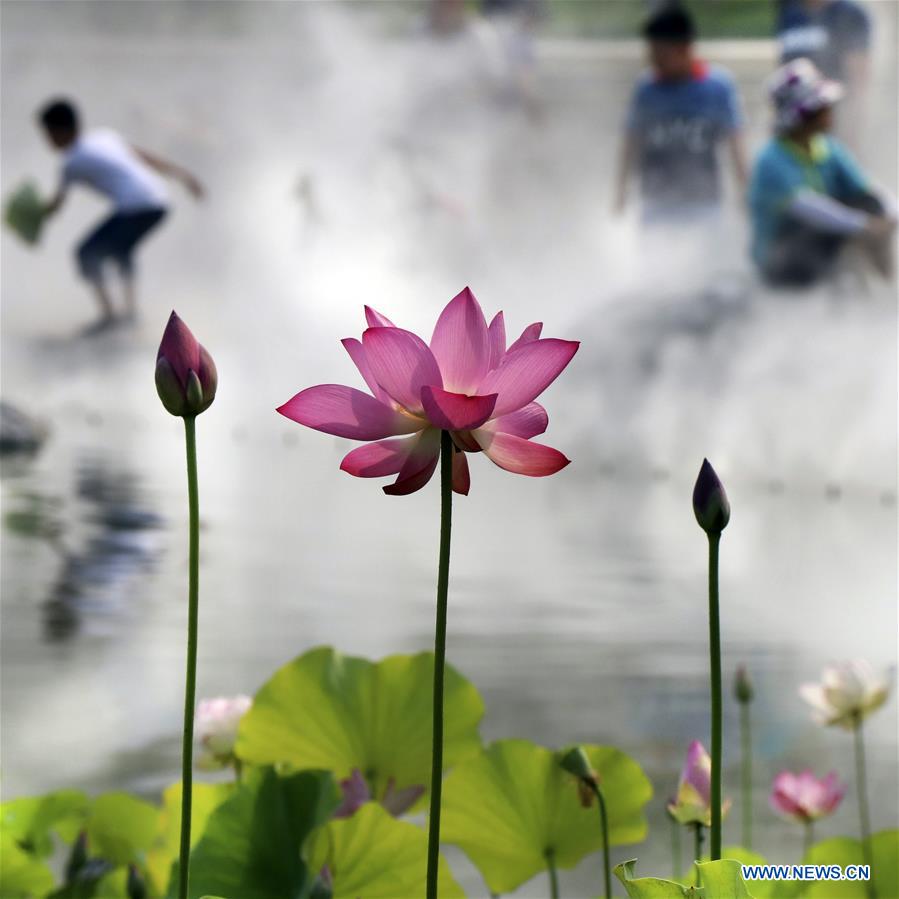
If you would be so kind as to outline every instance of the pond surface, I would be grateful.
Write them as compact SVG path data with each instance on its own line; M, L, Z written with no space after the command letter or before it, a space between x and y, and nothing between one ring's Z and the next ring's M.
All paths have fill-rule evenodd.
M350 444L288 423L272 410L304 386L358 379L338 340L361 332L363 302L426 336L445 302L468 282L489 314L502 307L511 333L540 318L547 335L583 341L575 361L544 397L551 423L546 439L574 461L551 479L516 478L474 457L471 496L455 501L448 658L486 697L485 740L519 735L553 746L577 740L616 744L639 760L654 781L651 845L616 850L616 860L640 854L642 870L668 871L665 813L688 742L708 732L705 538L693 519L689 496L702 456L709 456L727 485L734 515L722 543L722 609L726 672L747 663L756 683L757 848L779 862L798 857L801 837L766 808L769 780L783 767L837 770L851 783L851 743L846 733L815 728L795 689L831 661L863 656L881 668L896 665L896 308L891 289L846 278L835 289L802 297L766 296L756 288L742 258L746 229L735 211L711 244L672 235L662 248L641 242L631 219L613 223L606 214L616 126L638 61L545 55L540 88L546 108L537 122L457 73L472 49L460 41L430 47L421 35L387 36L372 16L337 14L330 4L239 4L243 17L182 28L175 13L146 33L97 19L91 5L73 4L61 18L28 4L7 3L3 39L3 193L28 174L50 189L55 162L30 123L37 104L63 89L80 99L88 117L194 168L210 189L202 207L177 196L175 216L143 253L142 316L135 326L87 340L76 333L94 312L71 271L70 246L101 207L87 196L74 197L37 252L3 239L3 397L46 422L50 434L39 454L3 459L2 622L3 796L68 786L129 790L152 796L178 776L186 591L186 509L180 422L163 413L151 378L156 345L173 306L217 358L220 396L199 422L202 534L200 696L253 692L278 665L321 643L373 657L431 647L438 522L437 483L408 498L385 497L376 482L352 479L337 469ZM875 826L896 826L897 702L892 698L867 729ZM747 98L755 146L763 137L765 58L733 61ZM871 165L886 180L895 175L895 126L872 120ZM727 790L737 795L736 706L728 701L725 737ZM593 859L561 880L569 896L597 890ZM856 831L852 792L820 836ZM453 864L473 896L481 886L463 859ZM539 877L521 895L546 894ZM725 842L739 839L734 815Z

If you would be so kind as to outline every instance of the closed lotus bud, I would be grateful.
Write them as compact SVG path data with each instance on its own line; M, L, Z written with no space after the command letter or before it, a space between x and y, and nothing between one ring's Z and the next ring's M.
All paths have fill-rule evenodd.
M560 765L563 769L577 778L579 800L584 808L590 808L595 797L594 789L598 781L598 776L593 768L583 747L577 746L565 753L559 760Z
M139 871L135 865L131 864L128 869L127 882L126 888L128 899L147 899L147 890L145 882Z
M753 686L748 674L746 667L741 665L737 669L734 684L734 695L736 700L741 703L748 703L752 701L754 694Z
M693 496L693 509L698 523L707 534L720 534L729 522L730 514L730 506L723 485L708 460L704 459L694 487Z
M585 750L580 746L576 746L568 751L561 757L559 762L561 767L569 773L580 779L593 783L597 783L597 775L591 765Z
M190 417L200 414L212 404L217 390L217 372L214 362L206 349L199 343L186 325L173 310L168 322L158 351L155 376L157 391L165 409L175 416Z

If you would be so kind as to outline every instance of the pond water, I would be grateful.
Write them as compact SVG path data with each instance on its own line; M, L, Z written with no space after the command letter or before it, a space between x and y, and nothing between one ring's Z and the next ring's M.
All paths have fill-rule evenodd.
M3 793L5 798L67 785L154 795L178 775L185 621L186 510L180 423L161 410L152 380L156 346L170 308L177 308L219 363L220 396L199 422L202 546L199 695L253 692L276 667L317 644L374 657L431 647L438 523L437 484L404 499L337 470L348 443L292 425L272 410L304 386L357 381L338 339L361 333L363 302L424 335L447 300L468 282L489 315L503 307L510 331L543 319L546 335L583 341L571 367L544 396L551 420L547 439L574 463L551 479L520 479L473 458L471 496L455 501L448 658L486 697L485 740L520 735L553 746L577 740L614 744L636 757L654 780L650 845L615 850L616 861L639 854L643 870L667 871L669 838L663 811L689 741L708 735L705 538L693 519L689 495L703 455L710 457L727 485L734 515L722 543L722 610L726 673L745 662L756 681L757 848L779 862L798 857L801 836L766 808L770 778L783 767L837 770L851 783L851 743L846 733L815 728L795 689L831 661L863 656L882 668L896 665L896 314L894 289L847 278L835 289L801 297L767 296L754 284L743 259L745 229L735 205L713 241L695 243L673 234L663 247L642 244L632 220L613 222L607 215L616 126L639 61L626 54L542 47L540 119L485 91L463 63L480 48L387 31L367 7L353 12L330 4L222 4L207 21L142 3L132 23L97 14L115 4L3 4L3 194L28 174L50 189L56 162L31 124L34 108L61 89L79 99L91 124L106 124L196 170L210 190L202 206L178 196L174 217L143 253L142 313L137 325L88 340L76 334L94 310L72 275L70 247L101 206L86 196L74 197L36 252L3 235L3 397L46 423L50 434L39 454L3 459L2 620ZM868 727L875 827L894 826L898 802L896 701L893 697ZM766 55L717 48L741 78L756 147L764 136ZM868 161L887 183L895 179L895 123L871 116ZM728 701L725 728L727 790L737 795L736 706ZM561 880L569 896L598 888L592 859ZM820 835L856 832L852 792ZM875 72L881 95L896 97L895 59L884 59ZM453 865L473 896L482 888L471 868L455 854ZM883 41L895 36L895 18L880 12ZM727 822L726 843L739 840L737 816ZM521 895L546 894L539 877Z

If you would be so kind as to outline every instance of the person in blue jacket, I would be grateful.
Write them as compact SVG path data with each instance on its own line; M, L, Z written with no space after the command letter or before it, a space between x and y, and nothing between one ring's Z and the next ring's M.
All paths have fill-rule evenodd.
M648 44L651 69L640 77L631 98L617 176L614 207L619 214L625 209L633 175L639 183L643 224L677 225L708 220L720 210L722 190L719 156L722 148L727 147L741 194L745 189L747 170L743 145L743 117L734 79L725 69L707 64L695 54L696 29L690 14L678 5L666 6L651 16L642 32Z
M773 75L769 88L775 114L775 134L761 152L755 164L748 192L752 229L752 256L764 280L773 286L796 287L811 286L831 274L844 246L853 241L864 247L874 268L887 278L892 272L891 242L896 223L893 201L875 186L841 143L828 134L832 121L832 108L844 93L840 84L825 78L810 60L798 59L783 66Z

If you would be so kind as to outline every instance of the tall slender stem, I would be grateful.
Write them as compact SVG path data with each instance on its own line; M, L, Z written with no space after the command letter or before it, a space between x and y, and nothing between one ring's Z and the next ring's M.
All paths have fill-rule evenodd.
M740 701L741 770L742 802L742 844L744 848L752 850L752 750L750 701Z
M669 816L672 830L672 875L675 880L680 880L682 873L681 824L673 817Z
M197 650L198 640L198 603L199 515L195 425L195 416L184 416L185 432L189 512L189 570L188 633L182 754L182 790L179 877L179 899L188 899L190 842L191 835L193 730L195 710Z
M612 892L610 852L607 806L602 791L597 782L591 782L592 787L598 801L601 828L604 872L605 899L610 899Z
M721 831L722 791L721 784L722 762L722 686L721 663L718 579L718 554L720 538L720 532L710 532L708 536L709 542L709 569L708 573L711 694L711 826L710 857L712 861L720 860L722 837Z
M699 864L702 858L703 832L703 825L697 822L694 826L695 830L694 857L695 863L697 887L702 887L702 879Z
M854 733L856 772L856 788L858 796L862 851L864 861L873 875L870 843L871 834L870 815L868 802L866 766L861 713L856 713L854 717ZM876 893L872 881L868 879L865 883L866 894L870 899L875 899Z
M809 819L805 821L804 830L803 863L807 860L810 851L814 842L814 824L813 820Z
M555 858L554 851L550 849L545 852L550 885L550 895L551 899L559 899L560 894L559 890L558 875L555 863Z
M437 899L443 758L444 692L444 677L452 507L452 463L453 445L449 431L443 431L441 435L440 471L441 475L441 520L438 574L433 695L433 722L431 788L429 819L426 899Z

